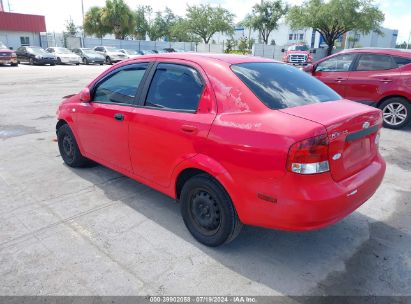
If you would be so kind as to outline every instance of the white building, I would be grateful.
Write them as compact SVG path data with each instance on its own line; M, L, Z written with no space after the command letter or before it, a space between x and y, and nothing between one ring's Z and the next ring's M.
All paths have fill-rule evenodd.
M398 34L398 30L391 29L385 28L380 28L383 34L381 35L374 31L373 31L366 35L362 35L354 31L347 33L345 43L345 48L360 47L372 47L391 48L395 48Z

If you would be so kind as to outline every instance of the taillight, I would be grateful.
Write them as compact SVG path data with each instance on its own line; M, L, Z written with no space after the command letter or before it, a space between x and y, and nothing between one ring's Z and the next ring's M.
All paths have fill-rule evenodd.
M302 174L314 174L329 171L329 161L328 163L329 155L328 149L329 147L328 135L324 134L301 141L294 144L291 147L288 154L287 169L292 172Z

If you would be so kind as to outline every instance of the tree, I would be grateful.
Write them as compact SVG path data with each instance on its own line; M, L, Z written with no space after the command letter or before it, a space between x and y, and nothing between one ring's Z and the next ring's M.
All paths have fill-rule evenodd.
M110 29L103 23L102 18L102 9L98 7L95 6L90 8L88 12L85 15L83 27L84 32L89 35L94 35L101 39L102 37L110 32Z
M149 29L149 22L148 17L152 14L152 10L151 6L138 6L135 12L135 19L136 27L134 35L135 38L140 40L144 40L146 39L146 35Z
M204 43L208 43L213 35L217 32L229 33L233 33L233 29L234 25L233 23L234 15L227 10L223 8L219 7L212 7L208 4L202 4L200 5L188 6L186 15L187 21L186 19L187 32L196 35L202 39Z
M78 32L79 27L75 25L72 19L71 18L68 20L66 20L65 29L66 27L65 31L68 35L73 36L75 36Z
M312 28L319 32L328 46L327 53L330 56L336 40L344 34L353 30L366 34L372 31L376 31L381 34L380 26L384 19L384 14L374 5L372 0L308 0L300 6L295 6L290 9L287 19L293 29L304 28Z
M148 35L150 39L150 40L155 41L165 36L166 26L161 13L162 12L158 11L155 14L155 18L150 22L148 30Z
M136 19L134 14L126 3L122 0L106 0L106 5L102 8L101 19L104 25L108 27L113 34L114 34L116 39L125 39L126 36L134 34L136 26Z
M284 4L282 0L274 0L270 1L265 1L260 4L254 5L253 9L251 14L247 15L245 19L240 23L245 26L259 31L262 40L264 44L268 44L269 37L272 31L278 28L279 22L280 19L285 16L288 10L288 5Z
M238 42L238 50L243 54L249 53L248 52L248 39L244 36L240 38Z

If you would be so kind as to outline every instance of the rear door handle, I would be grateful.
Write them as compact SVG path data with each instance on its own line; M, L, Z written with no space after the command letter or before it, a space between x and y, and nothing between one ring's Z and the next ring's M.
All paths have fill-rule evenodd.
M392 80L390 79L382 79L378 81L386 83L392 82Z
M197 131L197 127L192 125L182 125L181 128L182 131L185 132L189 133L193 133Z
M116 113L114 116L115 119L119 121L123 121L124 119L124 115L121 113Z
M345 78L342 78L340 77L335 80L340 83L341 82L345 80Z

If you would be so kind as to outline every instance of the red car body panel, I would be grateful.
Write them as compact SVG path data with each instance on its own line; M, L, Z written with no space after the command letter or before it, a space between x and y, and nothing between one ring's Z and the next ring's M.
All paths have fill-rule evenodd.
M158 110L139 106L135 107L109 108L105 105L81 102L78 94L63 101L59 107L58 120L67 122L73 131L83 155L177 199L176 183L181 173L188 169L197 169L206 172L219 181L230 195L240 219L245 224L289 230L306 230L319 228L333 223L346 216L371 197L383 179L386 166L374 143L376 132L360 141L372 152L358 163L354 161L349 176L344 175L344 167L331 168L331 172L311 175L300 175L286 170L287 154L292 144L317 135L334 133L353 122L352 128L347 132L356 131L364 116L379 129L382 123L380 111L363 105L346 101L322 103L280 110L272 110L265 106L229 68L231 64L246 62L272 62L271 60L253 57L170 53L143 56L116 64L90 84L89 88L109 71L130 63L154 61L182 63L196 68L204 78L205 86L196 114ZM124 113L125 119L121 123L111 118L116 110ZM336 150L344 139L345 134L335 140ZM93 115L101 118L99 122L94 121ZM269 202L261 197L273 198ZM356 158L353 153L347 157Z
M360 102L377 107L384 100L388 97L397 96L404 97L411 102L411 65L409 64L398 68L386 70L372 71L357 71L355 70L343 72L318 72L314 70L311 74L332 88L344 98L354 101ZM320 63L341 54L370 54L389 55L411 59L411 52L407 52L402 50L388 49L350 49L324 58L314 63L314 67Z

